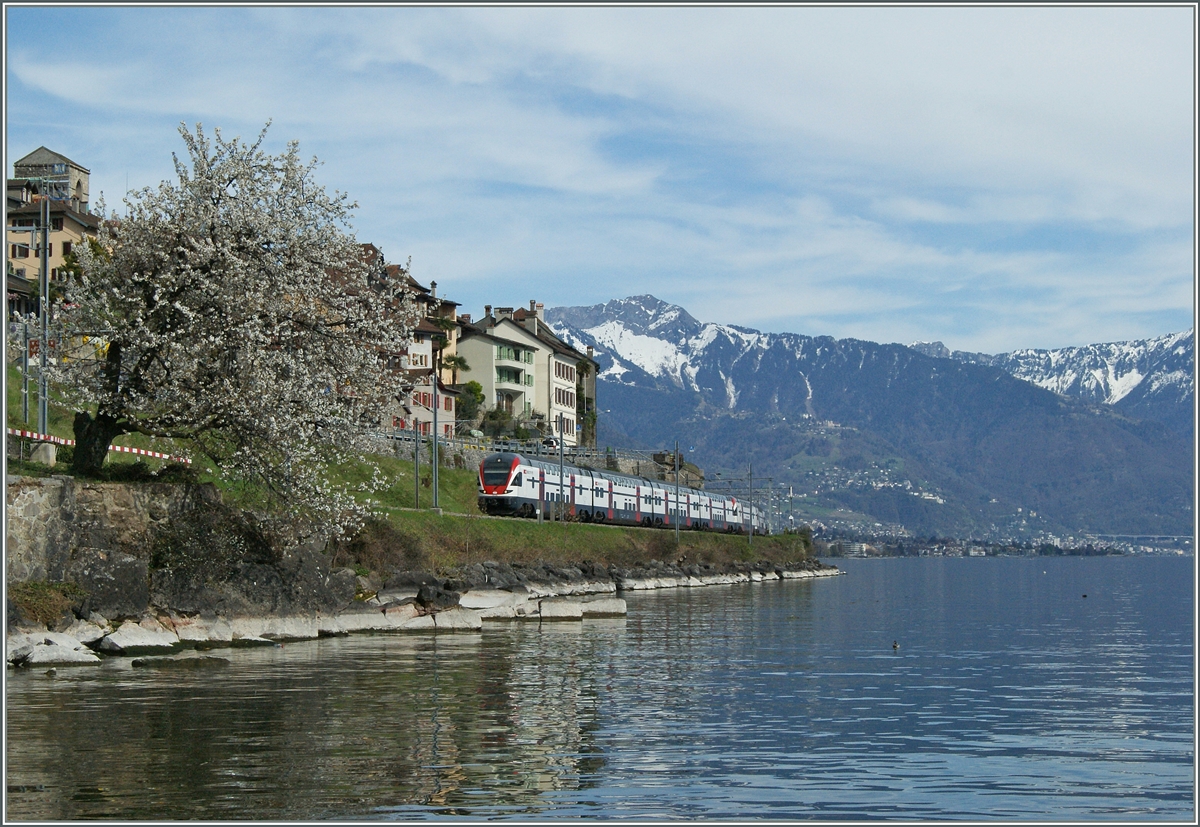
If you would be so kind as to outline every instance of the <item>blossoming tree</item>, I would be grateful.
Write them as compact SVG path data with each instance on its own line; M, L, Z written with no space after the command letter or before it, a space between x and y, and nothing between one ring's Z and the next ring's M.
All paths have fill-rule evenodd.
M295 141L278 157L261 150L266 127L253 144L180 126L189 162L174 158L178 179L127 197L125 214L102 224L98 245L81 248L78 278L60 312L68 335L100 345L86 358L62 359L54 375L76 413L73 470L92 475L101 469L113 438L133 432L179 440L212 460L225 474L254 483L274 499L339 531L363 516L347 492L331 487L323 471L355 452L366 428L380 421L383 407L401 393L401 376L387 368L388 357L407 348L418 311L398 280L385 277L382 258L369 259L347 228L353 204L336 191L332 196L312 180L317 161L302 163Z

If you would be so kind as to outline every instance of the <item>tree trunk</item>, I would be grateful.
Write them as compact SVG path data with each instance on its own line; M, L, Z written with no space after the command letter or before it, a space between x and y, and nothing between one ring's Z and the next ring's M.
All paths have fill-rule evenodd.
M74 474L85 476L98 476L107 457L111 443L115 437L129 431L116 418L104 413L99 413L94 417L85 411L76 412L73 425L76 443L71 467Z

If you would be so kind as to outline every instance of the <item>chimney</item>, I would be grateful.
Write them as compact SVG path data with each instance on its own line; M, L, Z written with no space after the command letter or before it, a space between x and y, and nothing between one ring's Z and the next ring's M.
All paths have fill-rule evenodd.
M544 322L544 304L540 302L536 304L536 315L537 319Z
M531 314L536 312L536 304L535 300L530 300L529 305L529 310Z
M430 284L431 288L431 298L436 298L437 296L436 290L437 286L437 282L432 280Z
M464 324L471 324L471 314L469 313L459 315L459 321Z
M594 359L594 351L593 346L589 345L587 347L587 355L589 359Z
M492 313L492 305L485 305L485 309L484 316L486 317L490 317Z
M505 319L512 319L514 308L512 307L496 307L496 315L498 320Z

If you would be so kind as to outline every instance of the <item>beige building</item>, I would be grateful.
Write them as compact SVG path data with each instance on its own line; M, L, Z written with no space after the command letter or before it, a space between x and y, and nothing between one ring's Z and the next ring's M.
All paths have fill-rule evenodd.
M546 435L561 436L564 445L575 446L594 441L594 432L588 435L580 426L590 413L594 419L596 364L591 355L582 353L558 339L544 322L542 305L532 301L528 310L508 307L485 307L485 316L474 324L463 322L464 331L457 350L472 366L471 378L482 384L486 407L506 410L516 419Z
M15 177L7 180L6 275L9 312L27 313L35 310L32 299L37 294L41 271L41 232L31 233L40 223L43 198L50 200L50 238L47 246L49 278L52 287L63 278L61 271L67 256L88 237L96 237L100 219L88 212L89 171L59 154L41 147L14 164Z

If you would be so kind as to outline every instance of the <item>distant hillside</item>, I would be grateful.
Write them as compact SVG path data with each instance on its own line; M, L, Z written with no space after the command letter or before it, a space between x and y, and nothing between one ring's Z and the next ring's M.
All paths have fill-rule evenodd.
M1151 339L1099 344L1051 350L1020 350L998 355L949 350L940 342L916 342L909 346L929 356L997 367L1019 378L1060 394L1110 406L1134 418L1158 421L1191 435L1194 429L1194 330L1188 330Z
M713 475L745 477L747 462L753 462L755 476L794 487L798 507L811 518L906 526L910 531L1010 537L1042 530L1134 534L1188 534L1191 530L1192 474L1190 437L1157 421L1142 421L1117 408L1057 395L993 365L927 355L905 346L789 334L767 334L736 326L699 322L684 310L648 295L593 306L549 309L546 317L558 334L578 346L593 345L600 363L600 441L649 447L669 446L677 437Z

